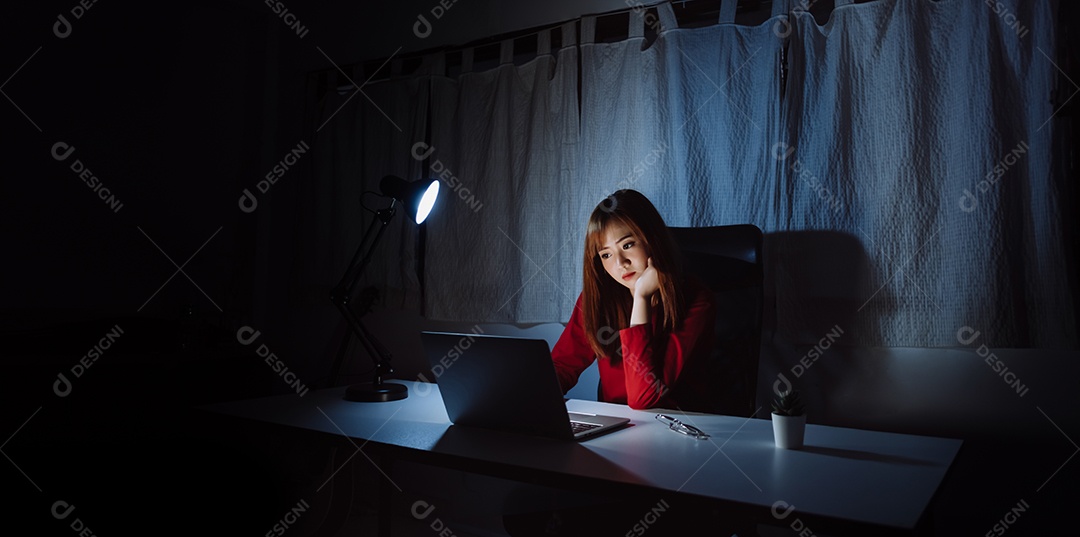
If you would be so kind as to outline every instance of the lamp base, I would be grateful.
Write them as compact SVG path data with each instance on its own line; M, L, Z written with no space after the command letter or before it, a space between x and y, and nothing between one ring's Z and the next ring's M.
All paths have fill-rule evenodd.
M408 397L408 389L405 385L389 383L385 382L378 385L372 382L365 382L352 385L347 388L344 397L345 400L357 402L386 402L404 399Z

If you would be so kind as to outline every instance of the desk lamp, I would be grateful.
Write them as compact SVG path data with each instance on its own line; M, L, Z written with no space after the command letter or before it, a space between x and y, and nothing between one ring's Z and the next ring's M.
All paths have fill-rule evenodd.
M396 212L396 203L401 202L414 222L418 225L424 222L431 210L438 195L439 181L432 179L410 182L392 175L387 175L380 182L381 195L390 199L389 206L379 210L363 207L375 215L340 282L331 290L330 299L346 319L351 329L343 338L329 378L329 385L333 386L336 382L350 338L355 335L375 363L373 381L348 386L344 398L349 401L382 402L404 399L409 395L406 385L384 382L383 377L393 373L390 353L362 324L361 319L370 306L370 298L366 301L359 316L350 306L353 288L367 264L386 227Z

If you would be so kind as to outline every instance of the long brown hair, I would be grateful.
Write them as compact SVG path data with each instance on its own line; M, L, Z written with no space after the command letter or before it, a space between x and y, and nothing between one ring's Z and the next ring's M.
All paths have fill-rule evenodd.
M628 327L633 301L632 294L607 273L598 254L609 226L618 223L625 225L646 249L658 274L659 288L650 301L653 306L659 305L660 314L651 321L657 332L671 332L680 324L685 313L683 290L681 255L663 219L654 206L645 196L634 190L618 190L596 206L589 219L585 238L583 272L583 321L585 333L592 348L597 355L609 357L615 364L621 361L621 346L617 331Z

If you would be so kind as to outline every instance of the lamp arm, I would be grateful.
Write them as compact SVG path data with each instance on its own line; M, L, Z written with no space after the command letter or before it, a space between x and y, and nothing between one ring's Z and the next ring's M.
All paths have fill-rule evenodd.
M354 254L347 270L338 283L331 291L331 300L338 304L339 298L344 297L345 302L351 294L353 287L370 261L371 255L379 241L389 222L395 214L395 200L392 200L390 205L386 208L375 212L375 218L364 235ZM374 231L374 238L365 250L365 246ZM374 225L377 220L379 226Z
M382 377L393 372L390 362L393 356L381 344L374 335L370 333L361 321L362 315L358 315L349 305L346 296L344 301L334 303L350 326L351 332L346 333L345 337L341 344L331 375L328 381L328 386L333 386L336 382L343 360L350 336L355 336L365 348L375 365L374 382L377 385L382 383Z
M390 362L392 356L387 350L363 324L360 319L366 311L359 315L349 306L353 288L369 262L372 254L395 211L393 200L388 208L379 210L361 241L343 277L332 289L330 295L331 302L336 306L349 325L351 331L346 334L342 342L328 379L328 386L334 386L342 365L350 336L355 336L365 348L375 365L374 383L378 385L382 383L382 377L393 372Z

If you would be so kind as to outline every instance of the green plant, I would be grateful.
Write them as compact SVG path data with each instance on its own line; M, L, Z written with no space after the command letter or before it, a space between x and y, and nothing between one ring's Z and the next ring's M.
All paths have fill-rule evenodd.
M805 411L799 390L786 390L779 393L778 397L774 399L772 406L773 413L784 416L798 416L803 415Z

